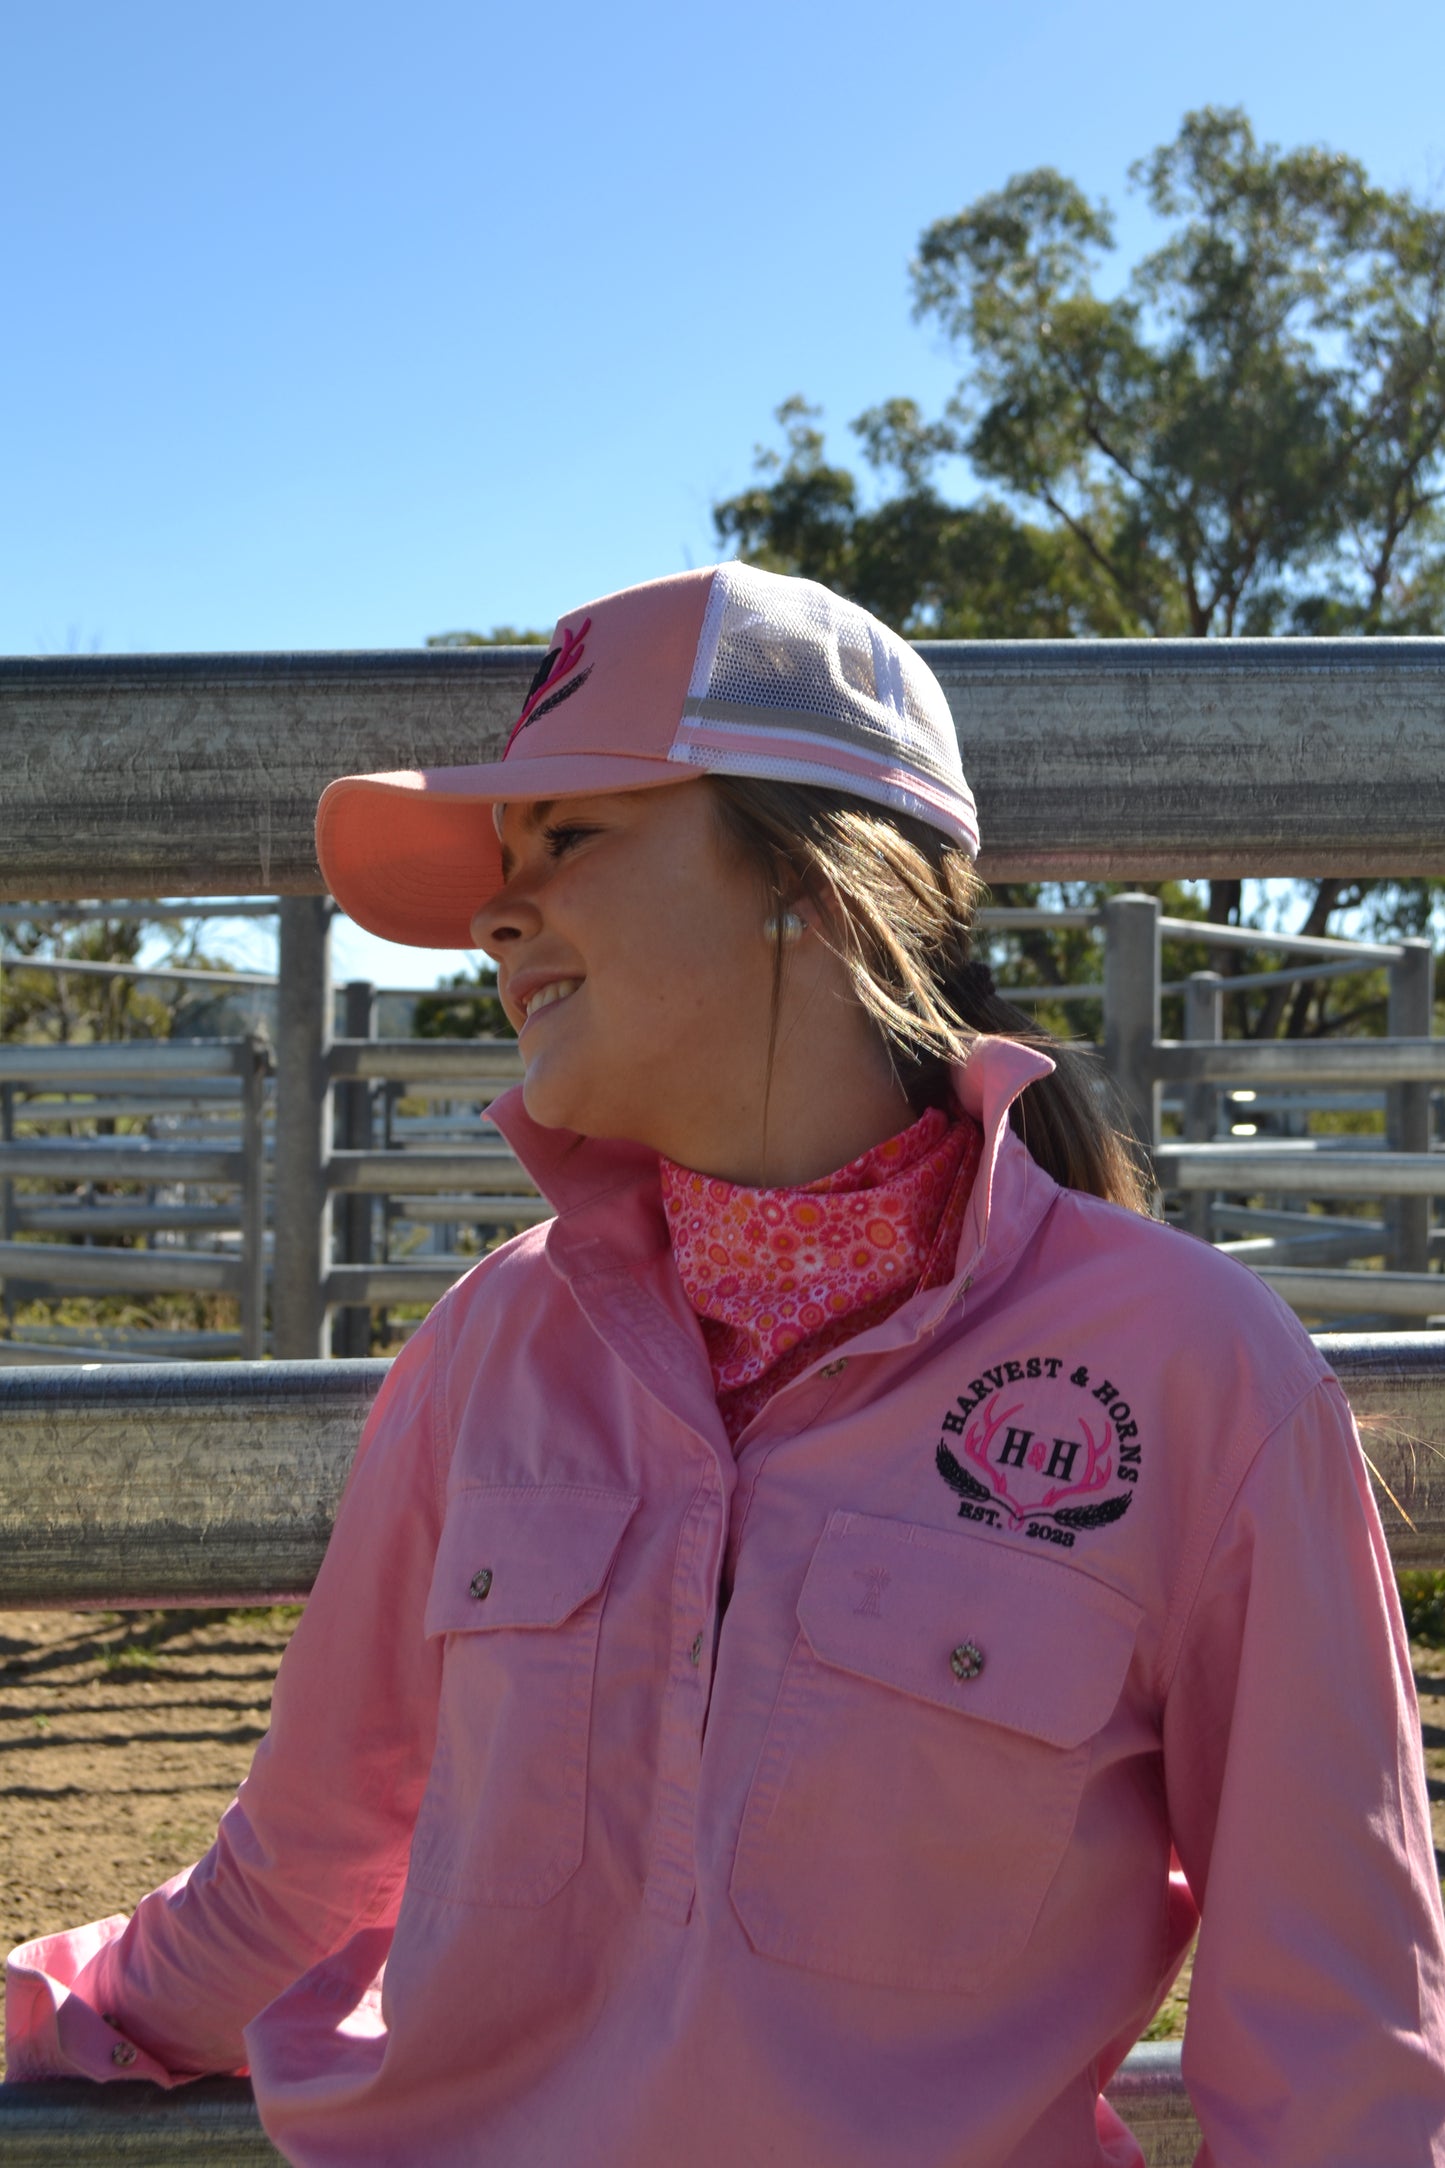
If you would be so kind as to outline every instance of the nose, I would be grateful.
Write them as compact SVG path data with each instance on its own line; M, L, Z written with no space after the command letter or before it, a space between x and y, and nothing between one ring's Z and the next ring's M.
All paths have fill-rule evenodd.
M541 927L541 915L535 903L514 883L500 890L473 914L470 930L473 942L499 963L510 946L535 934Z

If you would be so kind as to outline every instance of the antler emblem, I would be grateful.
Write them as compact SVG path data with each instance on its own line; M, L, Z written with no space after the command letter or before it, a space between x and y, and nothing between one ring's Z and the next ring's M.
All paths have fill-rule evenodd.
M1103 1489L1114 1476L1114 1429L1106 1419L1098 1436L1090 1422L1077 1418L1086 1460L1079 1478L1054 1484L1029 1503L1013 1495L1007 1474L988 1457L997 1434L1021 1412L1022 1403L1001 1408L1002 1392L996 1392L963 1434L962 1452L977 1476L940 1439L935 1458L940 1477L970 1506L1000 1506L1016 1529L1043 1519L1070 1530L1098 1529L1122 1518L1132 1502L1132 1491L1089 1504L1061 1504L1065 1499L1083 1499ZM1066 1439L1033 1437L1026 1431L1009 1433L1007 1452L1011 1465L1026 1466L1040 1476L1055 1454L1067 1454L1062 1466L1049 1465L1047 1474L1066 1473L1079 1446Z
M520 715L510 734L502 756L504 760L518 733L531 722L556 707L579 690L591 672L591 665L578 671L592 621L589 616L575 634L567 630L561 646L549 650L534 676Z

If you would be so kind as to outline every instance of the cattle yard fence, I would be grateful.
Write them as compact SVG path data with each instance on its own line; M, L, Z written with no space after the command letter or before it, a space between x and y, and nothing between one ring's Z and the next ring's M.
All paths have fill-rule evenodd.
M322 784L337 773L495 758L536 661L502 649L376 656L77 658L0 664L0 745L8 781L5 896L284 895L277 1041L275 1349L307 1361L19 1369L0 1376L8 1449L0 1468L0 1604L232 1602L304 1592L324 1547L332 1507L381 1366L320 1361L328 1311L391 1298L366 1259L332 1263L323 1240L333 1201L382 1186L372 1145L334 1145L332 1092L387 1075L388 1049L360 1033L334 1037L325 984L327 916L310 842L311 812ZM1144 880L1175 875L1439 875L1444 871L1445 641L939 643L924 650L949 694L988 842L983 871L992 878ZM1189 1037L1171 1047L1158 1036L1157 970L1138 972L1160 935L1157 909L1126 895L1107 905L1106 1042L1137 1132L1155 1147L1161 1179L1207 1197L1230 1193L1236 1146L1205 1133L1165 1139L1158 1123L1161 1090L1358 1085L1352 1051L1333 1046L1296 1074L1305 1049L1220 1042L1201 991ZM86 2160L223 2164L274 2160L243 2083L214 2079L161 2097L146 2087L69 2084L0 2088L0 2156L11 2168ZM1370 1432L1396 1562L1444 1566L1445 1334L1415 1332L1323 1340ZM1391 1147L1369 1193L1417 1206L1439 1191L1428 1132L1430 1088L1443 1080L1428 1028L1399 1009L1382 1078L1392 1091ZM1173 2045L1136 2048L1109 2089L1156 2168L1192 2161L1198 2140ZM1308 1149L1250 1162L1250 1192L1358 1197L1360 1173ZM410 1044L425 1080L476 1085L477 1048ZM1420 1262L1420 1217L1392 1207L1390 1263ZM1299 1232L1286 1223L1242 1237L1275 1241ZM405 1178L423 1191L419 1153Z

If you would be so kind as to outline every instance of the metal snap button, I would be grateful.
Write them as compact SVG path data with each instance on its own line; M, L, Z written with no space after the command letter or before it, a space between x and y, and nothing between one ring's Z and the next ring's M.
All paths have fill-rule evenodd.
M700 1631L694 1638L689 1648L689 1660L693 1667L697 1667L700 1662L704 1637Z
M469 1592L473 1598L480 1600L485 1599L489 1593L493 1580L493 1569L484 1567L476 1573L469 1584Z
M954 1674L960 1681L968 1681L978 1677L983 1667L984 1659L982 1650L976 1643L969 1641L954 1647L949 1660Z
M114 2064L121 2067L127 2067L135 2062L138 2051L134 2045L125 2040L116 2044L111 2051L111 2059Z
M846 1358L839 1358L823 1366L820 1375L830 1379L842 1373L847 1366Z

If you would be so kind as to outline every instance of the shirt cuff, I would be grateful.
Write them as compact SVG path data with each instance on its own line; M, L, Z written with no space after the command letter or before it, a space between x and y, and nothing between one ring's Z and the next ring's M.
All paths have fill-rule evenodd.
M183 2083L87 2000L87 1976L104 1950L121 1935L127 1924L126 1915L114 1915L103 1920L35 1939L12 1950L6 1965L6 2082L22 2082L79 2076L100 2082L143 2079L167 2088Z

